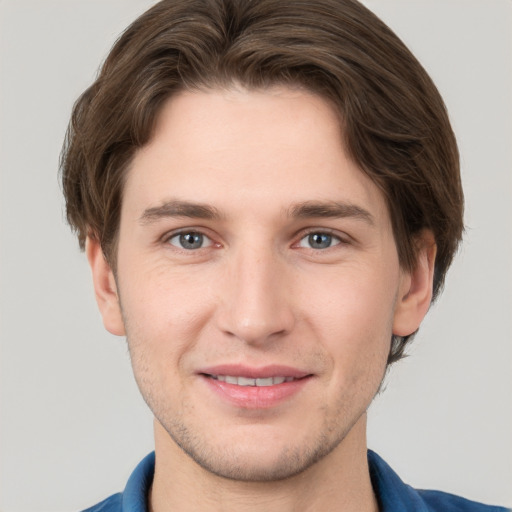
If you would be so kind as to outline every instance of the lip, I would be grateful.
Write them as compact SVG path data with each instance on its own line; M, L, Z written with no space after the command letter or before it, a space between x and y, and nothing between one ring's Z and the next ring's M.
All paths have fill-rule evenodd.
M271 365L263 367L250 367L242 365L220 365L212 367L204 368L198 371L198 375L208 387L212 391L223 401L237 408L248 409L270 409L290 400L301 391L311 379L313 375L293 367L278 365ZM268 386L242 386L225 382L212 378L212 376L225 375L252 378L291 377L296 380Z

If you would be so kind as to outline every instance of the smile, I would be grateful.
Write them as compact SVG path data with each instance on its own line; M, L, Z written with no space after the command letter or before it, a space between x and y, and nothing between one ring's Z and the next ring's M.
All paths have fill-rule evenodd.
M282 366L269 366L262 368L252 368L235 365L223 365L198 372L203 381L211 391L224 402L235 406L238 410L243 409L261 410L276 407L291 399L298 394L313 380L313 375L300 370Z
M231 384L241 386L246 386L265 387L282 384L285 382L291 382L297 379L293 377L289 377L279 376L263 378L254 378L238 376L224 375L209 375L212 379Z

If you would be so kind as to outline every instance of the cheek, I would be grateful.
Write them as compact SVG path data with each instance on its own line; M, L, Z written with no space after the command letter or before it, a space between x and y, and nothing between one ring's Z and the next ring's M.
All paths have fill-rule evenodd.
M148 316L154 320L159 318L168 319L174 316L182 316L186 318L192 313L200 290L200 280L197 272L192 266L183 269L174 267L162 257L158 258L144 253L138 258L133 257L120 262L119 271L123 278L121 282L124 308L139 316Z
M398 270L391 272L385 268L371 268L353 265L351 268L337 269L325 276L312 276L302 294L302 302L308 305L306 310L313 321L321 323L329 331L343 331L345 339L350 334L370 341L376 336L369 336L385 329L391 330L398 285Z
M128 339L132 353L144 352L146 358L152 358L157 367L180 359L182 354L193 347L212 313L214 303L202 284L204 280L192 269L178 272L171 270L167 264L148 265L146 261L137 272L137 261L128 267L133 271L129 274L125 273L120 292L122 309Z
M368 375L373 367L379 375L387 359L391 341L397 281L392 272L388 277L384 268L381 273L365 269L353 269L351 273L335 276L322 286L317 282L312 284L308 298L309 309L307 314L310 323L323 341L326 352L331 355L333 365L340 378L347 380L356 379L363 374ZM324 290L330 290L329 294Z

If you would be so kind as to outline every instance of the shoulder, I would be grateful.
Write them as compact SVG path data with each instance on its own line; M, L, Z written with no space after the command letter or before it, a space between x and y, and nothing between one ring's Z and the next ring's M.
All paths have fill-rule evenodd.
M440 491L426 490L417 490L404 483L385 461L369 449L368 454L369 469L373 487L380 506L381 512L512 512L512 509L481 504L458 496Z
M479 503L451 494L439 491L429 490L419 490L417 491L428 507L428 510L434 512L485 512L510 512L510 510L502 507L486 505Z
M154 471L155 459L154 451L148 455L140 462L132 473L123 492L115 494L94 506L87 509L81 512L147 512L147 499L152 483Z
M83 511L84 512L122 512L122 495L120 492L109 497L103 501Z

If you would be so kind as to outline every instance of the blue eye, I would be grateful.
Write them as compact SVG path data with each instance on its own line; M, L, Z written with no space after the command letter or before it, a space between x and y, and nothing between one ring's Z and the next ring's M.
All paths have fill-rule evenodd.
M193 231L185 232L179 233L169 238L169 243L174 246L183 249L190 250L194 250L204 248L212 245L212 241L206 236L199 232Z
M300 240L299 245L301 247L316 249L326 249L341 243L341 240L336 236L332 235L328 233L320 232L313 232L304 237Z

